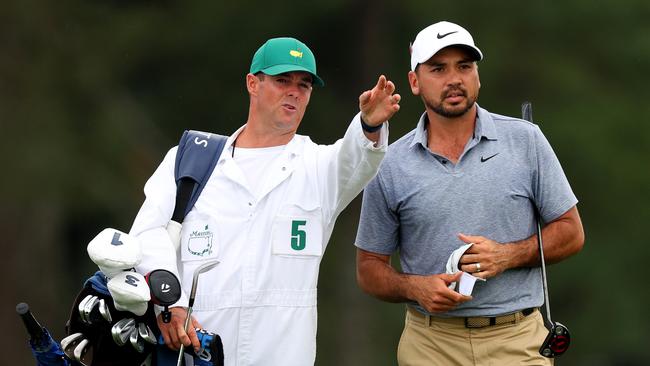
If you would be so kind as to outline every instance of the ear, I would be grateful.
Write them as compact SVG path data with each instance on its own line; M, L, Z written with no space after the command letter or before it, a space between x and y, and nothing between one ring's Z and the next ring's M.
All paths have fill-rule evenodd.
M250 95L257 95L257 92L260 80L259 81L258 77L250 73L249 72L246 76L246 84L247 90Z
M409 71L408 76L409 84L413 95L419 95L419 83L417 78L417 74L413 71Z

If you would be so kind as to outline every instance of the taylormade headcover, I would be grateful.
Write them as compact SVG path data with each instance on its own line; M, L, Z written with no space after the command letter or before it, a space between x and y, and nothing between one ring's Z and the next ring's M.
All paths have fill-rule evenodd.
M149 286L142 275L136 272L127 271L129 272L121 272L108 281L108 289L111 294L116 309L122 311L128 311L138 316L143 316L146 312L148 307L148 303L151 299Z
M132 268L140 262L142 255L141 246L139 240L133 236L112 228L106 228L101 232L88 244L87 249L89 255L91 259L109 279L121 272Z

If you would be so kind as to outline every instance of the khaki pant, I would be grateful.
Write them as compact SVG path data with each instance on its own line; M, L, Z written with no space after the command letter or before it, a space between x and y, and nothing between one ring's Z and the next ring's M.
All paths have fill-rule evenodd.
M541 314L536 310L528 316L517 314L514 321L510 324L493 325L481 328L466 328L463 318L444 319L432 317L416 316L415 310L409 308L406 315L405 326L398 347L398 362L400 366L506 366L510 365L515 366L527 365L544 366L553 365L553 361L540 355L538 350L549 332L544 326Z

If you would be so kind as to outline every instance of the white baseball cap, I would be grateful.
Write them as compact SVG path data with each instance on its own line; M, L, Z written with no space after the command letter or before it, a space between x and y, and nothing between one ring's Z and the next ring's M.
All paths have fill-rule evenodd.
M445 21L441 21L425 28L419 32L411 47L411 70L415 71L417 65L427 61L439 51L444 48L450 46L463 46L472 51L477 61L482 60L483 56L481 51L475 46L473 38L467 30L456 24Z

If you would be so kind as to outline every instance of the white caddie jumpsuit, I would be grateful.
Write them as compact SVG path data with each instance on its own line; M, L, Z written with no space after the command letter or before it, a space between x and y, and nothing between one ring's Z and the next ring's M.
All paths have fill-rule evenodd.
M315 360L317 317L317 282L320 262L338 215L375 175L386 150L388 135L387 122L382 129L378 147L364 136L358 114L350 124L344 137L332 145L316 145L307 136L295 135L271 166L258 201L250 192L243 174L230 154L230 147L242 128L229 137L215 169L194 207L185 219L181 233L180 254L176 253L165 229L174 208L176 187L174 177L175 148L171 149L144 187L146 199L130 231L142 241L143 259L136 271L145 274L154 269L163 268L179 275L185 295L178 304L186 306L194 269L208 259L218 259L221 263L199 277L193 314L205 329L221 335L224 345L226 366L263 365L303 366L313 365Z

